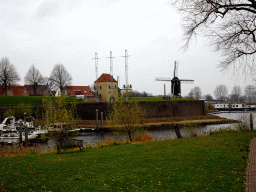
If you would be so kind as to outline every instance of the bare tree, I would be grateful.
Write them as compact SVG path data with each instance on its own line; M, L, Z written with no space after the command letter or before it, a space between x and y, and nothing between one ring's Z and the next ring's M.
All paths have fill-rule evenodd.
M48 90L49 88L52 92L54 88L53 82L49 80L51 79L47 77L44 78L45 84L47 84Z
M232 92L232 96L231 94L230 100L239 102L239 97L240 97L242 93L241 88L240 86L234 86Z
M201 99L201 93L202 95L201 90L201 88L197 86L192 89L190 91L188 95L188 99L189 98Z
M199 86L195 86L197 87L194 87L194 91L195 99L201 99L202 91L201 93L201 88Z
M239 98L240 102L245 102L247 98L247 96L245 95L243 95Z
M150 97L153 95L150 93L144 92L146 91L141 92L134 90L132 92L132 96L135 97Z
M234 86L232 92L232 94L238 95L238 96L242 94L241 87L239 86Z
M209 94L208 94L204 96L205 100L210 101L214 100L213 99L213 97Z
M74 135L74 132L70 131L75 127L77 126L77 122L75 118L75 111L76 105L77 104L73 103L70 105L66 105L65 102L65 96L58 97L56 100L52 100L51 97L50 97L46 95L43 99L44 117L44 125L43 127L47 129L51 129L50 134L49 134L55 141L57 145L57 151L58 153L62 152L59 150L61 150L58 146L61 142L70 138ZM58 124L60 129L57 129L53 130L49 127L53 126L53 127Z
M247 85L245 88L245 94L248 98L250 102L251 101L254 99L255 93L255 87L252 85Z
M132 135L135 131L139 129L140 124L142 124L145 117L145 111L141 109L141 108L137 102L131 101L125 101L124 97L123 99L122 99L120 98L118 102L113 102L109 103L109 107L110 111L107 117L107 121L109 125L113 130L122 132L126 133L131 143L132 141Z
M255 38L256 25L255 21L256 17L256 0L180 0L173 0L175 5L184 15L184 26L186 43L185 46L186 48L194 35L195 36L201 32L211 40L213 45L217 51L222 51L223 55L225 59L220 62L220 68L225 69L232 64L238 63L240 67L244 67L250 62L246 58L256 53L256 36Z
M6 95L7 95L8 89L8 85L13 85L18 83L19 80L20 82L20 78L16 70L16 69L13 64L12 65L7 57L5 57L1 59L0 64L0 83L2 84L3 88L3 94Z
M27 73L24 79L25 83L25 84L32 85L33 87L33 91L35 96L36 96L36 92L37 92L38 85L43 85L45 82L45 80L42 75L39 71L39 70L35 68L34 64L33 64Z
M188 98L194 98L194 89L192 88L188 94Z
M221 103L224 96L225 97L226 97L228 93L228 90L226 85L219 85L215 88L214 93L215 97L218 97L216 98L221 99Z
M63 88L66 86L70 85L72 81L72 77L71 76L63 65L64 64L56 64L53 69L49 78L49 80L53 86L53 87L57 89L59 88L61 93L63 92Z

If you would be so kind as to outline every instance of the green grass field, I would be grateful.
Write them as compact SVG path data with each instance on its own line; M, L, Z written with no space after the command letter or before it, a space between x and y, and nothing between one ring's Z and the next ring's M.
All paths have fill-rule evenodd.
M7 106L18 105L22 103L26 105L42 105L42 101L43 97L41 96L0 96L0 106ZM162 97L130 97L129 100L132 101L169 101L167 100L163 100ZM67 102L75 102L73 101L79 102L83 102L80 100L78 100L73 97L66 97L65 100ZM171 101L188 100L192 100L194 99L180 98L171 98ZM55 98L54 96L53 99Z
M66 151L62 154L50 153L31 153L24 156L8 157L0 158L0 187L2 191L244 191L246 161L248 157L248 149L251 139L256 136L256 131L225 131L210 136L187 138L172 140L160 141L138 144L113 145L106 147L92 148L84 149L84 152L72 151Z
M5 105L9 106L14 105L20 105L22 102L25 105L42 105L43 96L0 96L0 106L4 106ZM65 100L65 102L72 102L76 101L78 102L80 101L72 97L66 97ZM55 97L52 97L52 99L55 99Z
M190 100L194 100L196 99L181 98L172 98L169 100L163 100L163 98L161 97L130 97L129 100L132 101L177 101Z

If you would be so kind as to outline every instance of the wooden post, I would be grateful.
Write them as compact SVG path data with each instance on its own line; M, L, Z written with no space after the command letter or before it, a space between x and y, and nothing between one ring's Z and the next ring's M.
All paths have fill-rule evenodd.
M166 97L166 92L165 83L164 86L164 97Z
M96 124L98 130L98 109L96 109Z
M103 112L101 112L101 124L102 134L102 138L103 136Z
M28 143L28 129L26 125L25 126L25 144L27 147Z
M253 130L253 120L252 113L250 113L250 129Z
M26 125L26 112L24 112L24 123L25 137L25 144L27 147L28 141L28 129Z
M19 137L20 141L20 146L22 143L22 121L20 121L20 129L19 136L20 138Z
M178 125L173 126L175 127L175 133L176 131L177 138L182 138L179 127Z

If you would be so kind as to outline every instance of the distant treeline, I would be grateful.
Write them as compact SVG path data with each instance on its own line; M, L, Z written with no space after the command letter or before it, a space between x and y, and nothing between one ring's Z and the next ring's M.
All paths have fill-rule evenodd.
M145 92L146 91L141 92L134 90L136 91L132 91L132 96L135 97L152 97L153 95L153 94Z

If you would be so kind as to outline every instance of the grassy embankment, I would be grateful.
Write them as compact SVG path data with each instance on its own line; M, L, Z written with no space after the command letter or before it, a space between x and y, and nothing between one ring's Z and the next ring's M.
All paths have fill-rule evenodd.
M172 140L158 141L138 144L112 145L107 147L89 148L84 150L84 152L67 151L60 155L53 153L32 153L22 156L0 158L0 188L4 191L102 191L191 191L244 191L246 161L248 157L248 148L251 138L256 136L256 131L242 130L244 131L223 131L210 136L187 138Z
M14 105L18 105L22 103L26 105L42 105L43 96L0 96L0 106L4 106L5 105L9 106ZM162 97L130 97L129 100L134 101L165 101L167 100L163 100ZM83 102L80 100L75 99L77 98L71 97L66 97L65 100L67 102L75 102L73 101L79 102ZM182 100L190 100L192 99L180 98L172 98L171 101ZM52 97L53 99L56 97Z
M196 99L182 98L172 98L169 100L163 100L163 98L161 97L130 97L129 100L132 101L181 101L190 100L194 100Z
M25 105L42 105L43 96L0 96L0 106L11 106L20 105L22 102ZM80 101L72 97L66 97L65 100L65 102L69 102ZM57 99L54 97L52 97L52 99Z

